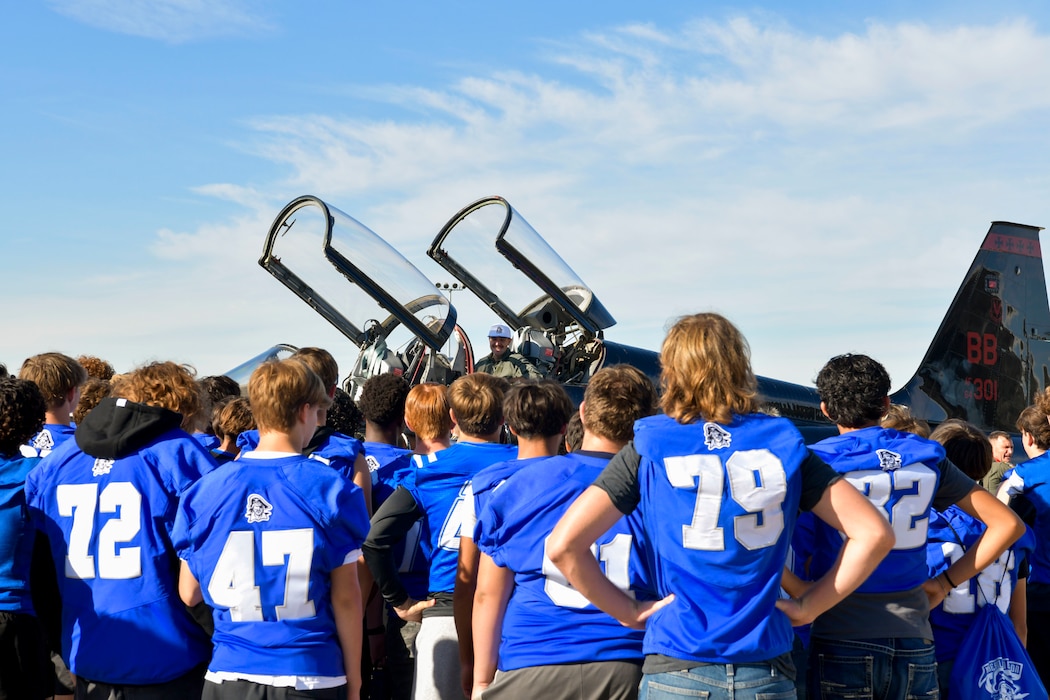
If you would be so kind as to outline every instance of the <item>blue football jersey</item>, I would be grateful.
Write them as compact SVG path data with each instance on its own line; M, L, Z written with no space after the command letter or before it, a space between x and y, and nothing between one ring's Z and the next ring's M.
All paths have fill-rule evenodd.
M334 432L326 435L320 444L308 456L315 458L321 458L322 462L335 469L349 480L353 480L354 474L354 464L358 455L364 451L361 441L343 434ZM235 444L243 451L253 451L258 448L259 440L259 430L250 430L239 434Z
M95 458L81 451L71 439L50 454L26 478L26 499L35 523L47 535L55 564L62 603L62 655L74 674L114 684L153 684L172 680L207 660L211 647L205 632L191 618L177 593L177 567L170 536L180 493L216 466L201 445L180 429L171 429L132 453L116 459Z
M802 437L789 420L758 414L735 416L730 424L703 423L681 424L666 415L647 417L635 423L634 446L640 457L638 479L647 548L652 552L658 596L677 595L674 602L655 613L647 622L644 651L690 661L732 663L765 661L790 651L794 640L790 622L774 605L779 596L781 576L802 494L802 466L809 454Z
M943 446L913 434L874 426L825 439L812 447L813 451L861 492L888 519L896 537L896 544L865 582L857 589L858 593L887 593L911 590L927 581L926 546L930 514L940 479L940 464L944 459ZM814 580L823 575L836 560L843 541L841 533L820 520L815 530L815 540L811 570Z
M377 511L383 503L405 479L409 471L416 469L412 451L387 444L365 441L363 445L372 480L373 512ZM428 591L429 563L421 542L422 522L417 522L406 534L405 538L392 547L393 555L398 563L398 576L407 593L416 600L424 599Z
M41 430L31 438L22 448L22 455L28 457L44 457L48 455L59 446L74 436L75 432L75 427L71 425L51 424L45 424Z
M214 653L208 670L253 674L338 677L345 674L331 603L331 570L357 560L370 523L359 488L346 478L315 460L296 455L272 458L254 458L249 454L234 462L223 465L191 487L181 500L173 537L176 549L200 583L205 600L215 611Z
M40 458L16 456L9 460L0 455L0 611L34 614L30 591L30 566L36 530L28 515L24 490L26 475L40 462Z
M517 450L516 446L491 443L459 442L430 456L424 467L409 471L403 485L411 494L423 514L421 536L426 550L430 552L429 585L430 592L450 592L454 590L460 538L470 503L467 498L469 480L480 470L492 464L514 458Z
M930 611L930 621L933 628L937 662L954 660L967 632L973 623L979 608L990 603L996 604L1004 614L1008 613L1012 594L1017 582L1019 564L1030 556L1035 544L1035 534L1027 528L1025 534L998 557L996 561L970 579L962 582L948 593L941 605ZM929 578L937 577L964 555L965 551L974 545L986 529L985 525L956 506L952 506L943 512L932 510L926 552Z
M1040 544L1032 554L1029 583L1042 584L1050 584L1050 451L1019 465L1004 477L1004 482L1011 497L1023 493L1031 503L1035 511L1034 529L1037 540Z
M463 536L476 539L480 513L497 488L501 486L507 478L526 466L537 461L549 459L548 455L526 459L516 459L491 465L474 475L470 482L469 491L472 497L468 510L468 514L464 524Z
M201 432L199 433L193 433L192 437L200 443L205 449L210 451L218 448L222 441L217 436L210 434Z
M529 460L495 490L480 513L476 538L479 549L491 557L496 564L514 572L514 588L503 619L498 668L505 671L532 666L624 660L641 662L644 630L631 630L594 606L575 590L546 556L546 541L568 507L597 478L609 458L574 453L562 456ZM641 516L636 512L621 519L597 540L594 550L607 577L630 596L652 599L651 587L646 574Z
M415 467L412 463L412 451L384 443L365 441L363 447L371 478L372 488L373 511L378 509L381 504L385 501L402 482L407 472Z

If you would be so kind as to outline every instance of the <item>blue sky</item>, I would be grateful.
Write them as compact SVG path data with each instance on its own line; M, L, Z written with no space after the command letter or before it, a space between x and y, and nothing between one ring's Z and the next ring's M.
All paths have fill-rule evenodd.
M346 367L354 355L339 335L256 265L267 227L284 204L302 194L315 194L372 228L436 281L448 278L424 253L441 224L467 203L489 194L503 194L595 290L619 322L607 338L657 348L669 321L682 313L715 309L737 322L751 342L756 372L808 384L827 356L848 351L869 353L886 363L898 388L916 367L992 219L1050 225L1050 128L1050 31L1046 6L1036 2L832 3L435 3L279 2L271 0L53 0L11 3L0 26L0 121L3 288L0 359L13 369L29 354L49 350L106 357L121 371L153 358L190 362L203 374L224 372L276 342L330 347ZM479 347L492 317L463 304L460 320Z

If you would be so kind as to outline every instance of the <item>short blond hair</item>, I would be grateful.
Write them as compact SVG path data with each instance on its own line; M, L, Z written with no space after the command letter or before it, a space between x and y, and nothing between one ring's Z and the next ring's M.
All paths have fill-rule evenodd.
M456 379L449 388L448 399L455 421L462 432L473 437L488 436L497 431L503 422L503 400L510 383L504 379L483 373L474 373Z
M434 383L423 383L415 386L408 393L405 404L405 422L417 437L428 440L435 440L450 437L452 424L446 386Z
M302 362L319 376L327 393L331 393L338 383L338 365L332 354L323 348L313 347L304 347L295 352L291 357Z
M192 366L166 361L150 363L123 375L116 375L111 382L110 396L171 410L182 415L181 427L189 433L195 429L205 407L205 403L195 376L195 370Z
M58 352L46 352L27 358L22 364L18 377L35 383L44 397L48 410L61 405L69 392L84 384L88 376L84 367L71 357Z
M263 363L253 372L248 382L248 395L251 412L260 431L265 432L269 431L287 433L293 429L297 422L300 409L307 404L325 409L332 404L321 378L305 363L293 357L285 360Z
M757 380L751 368L749 346L740 331L724 317L715 313L701 313L681 318L672 326L662 346L660 360L662 368L661 381L663 392L661 403L664 413L684 424L701 419L721 424L731 423L734 414L746 415L757 411L761 404L757 390Z

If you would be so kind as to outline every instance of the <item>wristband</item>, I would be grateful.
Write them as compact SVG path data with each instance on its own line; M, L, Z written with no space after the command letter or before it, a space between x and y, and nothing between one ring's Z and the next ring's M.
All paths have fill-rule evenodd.
M952 581L947 572L946 570L943 574L945 579L953 590L956 586L957 587L955 583Z

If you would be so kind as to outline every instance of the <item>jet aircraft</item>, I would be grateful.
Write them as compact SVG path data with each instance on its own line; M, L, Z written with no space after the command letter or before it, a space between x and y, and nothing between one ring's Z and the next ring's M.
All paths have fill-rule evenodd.
M358 348L358 358L344 384L352 394L373 374L395 371L410 380L447 382L473 370L473 349L451 303L425 275L369 228L316 197L303 195L284 207L268 232L259 264L330 322ZM909 407L915 416L934 424L949 418L964 418L983 430L1016 433L1015 418L1050 381L1050 316L1038 227L999 221L993 222L914 376L890 400ZM656 351L615 343L604 336L616 322L591 289L503 197L482 198L459 211L441 229L426 252L515 331L511 348L536 364L546 376L561 382L578 402L590 376L603 366L629 362L657 381L660 362ZM767 403L793 422L811 443L835 431L820 411L816 388L759 376L758 388ZM276 346L228 373L242 381L261 360L294 352L291 346Z

